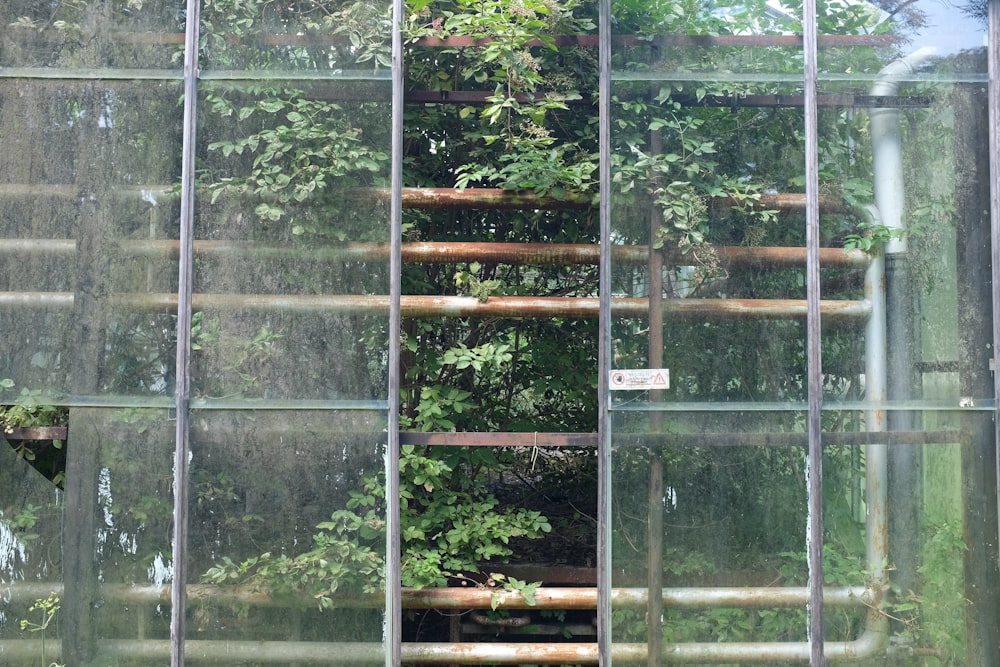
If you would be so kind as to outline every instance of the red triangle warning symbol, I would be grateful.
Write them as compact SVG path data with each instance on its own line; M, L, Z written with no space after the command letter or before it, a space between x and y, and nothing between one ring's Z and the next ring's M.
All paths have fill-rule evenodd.
M667 381L662 372L657 372L654 376L652 382L652 386L667 386Z

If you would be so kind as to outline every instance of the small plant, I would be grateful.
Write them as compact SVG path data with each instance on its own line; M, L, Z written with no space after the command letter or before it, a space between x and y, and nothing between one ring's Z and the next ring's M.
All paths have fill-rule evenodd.
M41 400L42 391L24 388L11 404L0 404L0 433L9 435L16 429L23 429L53 426L65 426L68 422L68 408L49 404ZM65 453L62 440L15 440L10 443L16 454L48 477L52 482L61 487L65 477ZM14 381L3 377L0 381L0 391L13 389L15 385Z
M39 402L43 391L23 388L12 404L0 405L0 425L5 433L10 433L16 428L26 428L44 426L65 425L68 415L66 408ZM9 390L15 387L14 381L8 378L0 379L0 390Z
M40 633L42 661L42 667L65 667L54 662L49 662L47 658L46 645L46 630L52 622L60 608L60 599L56 593L52 591L47 598L36 599L33 605L29 607L28 612L37 612L41 615L38 623L25 619L21 620L20 629L25 632Z
M848 251L858 249L873 256L879 254L890 241L904 238L905 230L898 228L893 228L883 225L865 224L860 227L858 232L846 235L843 248Z

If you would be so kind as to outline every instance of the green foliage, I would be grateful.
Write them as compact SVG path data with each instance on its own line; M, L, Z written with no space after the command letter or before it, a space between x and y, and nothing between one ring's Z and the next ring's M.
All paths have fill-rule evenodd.
M39 518L38 514L42 507L28 503L9 519L3 517L2 513L0 513L0 521L6 529L17 534L17 538L20 542L25 543L38 539L39 535L30 531L35 528Z
M878 255L891 240L906 238L905 230L900 228L891 228L884 225L877 225L869 223L862 223L859 227L859 232L845 235L844 249L848 251L857 249L872 255Z
M207 96L206 100L212 112L220 118L231 119L239 128L254 129L250 135L209 143L208 151L217 151L225 158L245 156L250 159L246 176L219 176L212 180L204 180L214 204L222 195L239 196L250 195L259 202L254 211L262 221L276 222L284 218L292 220L292 234L325 234L342 241L350 238L350 230L319 224L323 212L331 214L335 211L334 198L343 195L330 190L369 184L387 169L389 154L371 143L357 125L358 119L348 117L340 104L308 98L301 90L259 89L254 92L264 98L250 103L245 99L229 99L236 91L220 91ZM305 218L301 209L305 204L312 215Z
M363 2L338 2L334 0L294 0L290 2L274 3L267 0L203 0L201 11L201 50L203 59L222 67L266 68L290 63L297 67L362 67L374 72L391 64L390 34L391 30L390 15L382 4ZM331 46L304 46L285 51L261 49L249 38L268 33L308 37L320 35L339 37Z
M68 413L66 408L49 404L44 400L45 396L42 390L22 388L20 393L14 400L12 404L0 405L0 425L5 433L9 433L15 428L27 428L45 426L62 426L67 424ZM2 378L0 382L0 390L9 390L15 387L14 382L8 378ZM24 456L30 460L31 456Z
M410 445L403 447L400 462L401 491L402 585L415 587L444 586L451 577L474 581L481 562L501 562L513 553L511 542L516 539L538 539L552 530L548 520L538 512L501 506L498 499L486 489L484 466L455 468L445 459ZM364 477L361 490L353 491L345 509L333 511L330 521L318 524L311 550L295 556L268 552L237 563L227 556L205 573L203 580L218 584L248 583L265 587L277 595L303 591L315 597L321 608L334 608L336 595L372 592L384 584L384 479L380 473ZM536 586L498 573L487 573L484 578L491 588L521 592L529 601Z
M22 429L51 426L64 426L68 424L68 407L49 404L42 390L32 390L23 387L12 403L6 405L0 404L0 434L10 434L15 429ZM17 440L10 443L17 455L30 463L41 471L55 484L61 487L65 479L65 459L64 442L58 438L54 440ZM1 378L0 383L0 391L15 389L15 383L8 378Z
M283 334L271 330L266 324L262 324L255 332L248 336L236 335L224 332L221 319L217 317L206 319L203 312L199 311L192 315L191 349L215 360L217 365L213 372L205 372L193 383L196 394L200 397L230 397L250 394L260 390L264 374L262 370L275 344L283 338Z

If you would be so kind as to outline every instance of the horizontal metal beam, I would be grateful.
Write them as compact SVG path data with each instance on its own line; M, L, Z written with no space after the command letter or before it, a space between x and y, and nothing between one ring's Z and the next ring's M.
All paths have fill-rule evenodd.
M597 297L531 297L499 296L481 300L473 297L403 295L400 300L403 317L544 318L572 318L585 319L598 317L599 304ZM193 307L197 311L230 310L335 314L384 314L389 309L389 297L377 295L300 295L194 294ZM673 318L729 320L756 319L785 320L806 318L806 301L791 299L665 299L662 304L664 314ZM74 296L71 292L0 292L0 308L19 307L64 309L72 307ZM174 311L177 305L177 295L169 293L129 294L110 295L109 302L113 307L137 311ZM867 318L871 305L866 301L827 300L820 304L824 322L837 324ZM612 298L612 315L619 318L645 318L648 313L648 298Z
M430 209L434 210L453 209L548 210L585 210L597 207L596 198L593 194L568 193L564 198L541 196L530 190L506 190L487 188L404 188L402 192L403 207L410 209ZM368 191L377 198L389 196L387 191L373 189Z
M421 445L448 446L525 447L580 447L589 448L597 446L597 433L547 433L525 432L400 432L400 444Z
M408 187L402 189L402 204L404 208L440 210L451 209L550 210L585 210L598 207L598 199L595 194L569 193L563 197L541 196L530 190L507 190L495 188L428 188ZM773 193L760 195L756 199L740 202L728 197L712 198L710 204L718 210L731 207L776 210L780 213L804 212L806 196L802 193ZM85 200L97 196L73 184L0 184L0 197L48 197ZM175 189L163 184L151 184L146 186L117 187L102 191L100 195L142 199L154 204L161 199L177 197ZM389 203L390 191L386 188L352 188L333 192L345 199ZM824 195L819 198L821 212L828 214L858 214L855 210L840 197Z
M597 446L597 433L471 432L400 432L401 444L441 446L474 447L478 446L493 447L592 448ZM619 433L617 437L631 446L676 445L692 447L764 447L805 446L807 437L805 433L780 432L770 433L653 433ZM960 430L939 431L823 432L823 446L859 446L871 444L908 445L962 443L964 436ZM68 433L67 427L32 427L0 433L0 439L19 441L28 440L66 440Z
M596 610L597 588L585 587L538 587L529 602L520 592L488 589L484 587L402 589L402 606L407 609L432 609L453 610L476 609L537 610ZM810 601L807 587L701 587L663 588L664 608L681 609L753 608L803 608ZM273 596L260 588L190 584L186 588L189 601L205 600L217 605L228 605L285 608L315 608L315 599L307 595ZM129 604L170 604L170 586L134 586L106 584L101 586L101 593L107 600ZM826 587L824 601L829 607L850 608L873 604L878 595L865 587ZM62 583L17 582L4 589L4 599L10 602L30 602L54 592L61 595ZM646 588L614 588L610 595L615 608L645 609L648 593ZM377 594L363 597L338 599L338 606L349 608L376 608L382 604L383 596Z
M310 664L379 664L383 659L385 647L382 643L271 641L192 640L185 643L185 658L194 665L206 661L214 664L253 661ZM415 664L598 664L597 643L402 643L402 661ZM532 605L519 593L471 588L402 590L403 607L411 609L466 609L470 608L596 610L596 588L537 588ZM663 589L664 606L684 609L804 607L810 595L806 587L767 587L759 588L717 588ZM727 662L809 661L809 642L699 643L665 644L662 655L674 663ZM262 604L266 606L313 606L312 598L271 598L265 591L189 584L189 599L209 599L214 604ZM98 652L103 656L149 660L168 659L171 647L167 640L101 640ZM832 661L857 659L873 654L884 642L885 622L879 621L875 630L869 630L853 642L826 642L826 656ZM169 603L169 586L103 586L101 591L109 601L156 604ZM852 607L877 604L880 593L862 588L828 588L823 599L826 605ZM5 591L10 601L24 602L62 591L62 584L19 582ZM4 640L0 642L0 660L9 661L32 659L40 654L40 641ZM647 589L612 589L611 603L618 608L645 608ZM646 644L614 643L611 651L614 659L623 661L644 660ZM346 606L377 606L382 598L375 596ZM59 659L60 644L56 642L47 657Z
M804 96L772 94L726 96L722 95L709 95L699 98L689 95L673 94L669 100L685 107L710 107L737 110L743 108L801 108L804 104ZM891 95L834 94L817 96L816 101L818 107L851 108L922 108L930 106L934 100L930 95L911 95L907 96ZM410 104L443 104L486 105L490 103L495 94L489 91L411 90L405 93L404 102ZM539 90L532 95L520 95L514 96L520 103L544 97L559 99L559 92ZM596 104L591 96L582 96L569 100L559 100L571 106Z
M802 48L802 37L793 35L705 35L671 34L642 37L630 35L611 35L612 45L638 47L652 45L663 47L755 46L770 46L794 48ZM821 47L845 46L888 46L901 43L902 38L894 35L821 35L817 41ZM423 37L410 43L407 48L458 48L484 46L491 43L492 39L458 35L441 38ZM552 35L552 42L557 46L574 46L597 47L599 37L593 34L583 35ZM541 40L528 42L528 46L543 46Z
M545 265L597 265L600 246L589 244L504 243L474 242L415 242L402 244L402 260L409 264L433 264L477 261L483 263ZM352 243L327 246L211 240L194 241L194 252L201 257L226 256L243 256L261 259L282 259L332 261L388 261L389 245L381 243ZM806 249L797 247L743 246L715 246L714 250L722 266L746 266L780 268L804 267ZM0 239L0 254L46 254L68 257L76 252L76 241L72 239ZM178 256L179 242L175 240L122 240L112 244L128 254L149 257ZM860 250L847 251L840 248L822 248L820 252L821 265L826 268L865 268L871 258ZM613 260L619 264L642 265L648 262L649 251L647 246L616 245L611 250ZM682 266L686 258L679 250L661 250L666 262Z
M639 46L652 43L661 46L768 46L801 47L801 37L790 35L720 35L716 36L679 34L654 36L651 40L630 35L612 35L612 44ZM346 43L347 37L331 35L308 35L297 33L263 33L242 38L234 35L227 36L227 43L234 45L244 43L272 46L328 46ZM185 35L181 32L136 32L120 31L110 34L113 43L144 45L183 45ZM888 46L900 43L901 37L892 35L821 35L818 39L819 46ZM445 38L425 37L406 44L407 49L423 47L448 48L488 45L489 40L463 36L452 36ZM550 35L551 43L557 46L573 46L596 47L598 43L598 34L582 34L578 35ZM55 41L63 37L53 30L48 32ZM543 46L543 41L530 42L528 46ZM43 31L33 38L40 39L46 35Z
M11 440L15 441L34 440L66 440L68 428L64 426L50 426L48 427L13 428L7 431L0 430L0 440Z
M251 662L317 664L375 665L383 663L386 648L383 643L225 640L187 640L185 644L185 661L191 664L227 664ZM402 657L404 663L428 665L460 663L464 665L583 664L598 665L598 646L596 642L578 643L542 643L456 642L448 643L402 642ZM811 644L805 642L722 643L663 644L663 658L674 664L799 662L808 664ZM150 661L164 661L170 658L170 643L166 640L118 640L99 641L98 652L100 657ZM825 656L831 662L852 661L871 656L879 649L866 632L861 638L852 642L825 642ZM41 653L41 640L0 640L0 659L11 662L36 659ZM646 660L647 644L613 643L611 651L614 660L628 663ZM61 659L61 642L49 642L46 652L47 659Z

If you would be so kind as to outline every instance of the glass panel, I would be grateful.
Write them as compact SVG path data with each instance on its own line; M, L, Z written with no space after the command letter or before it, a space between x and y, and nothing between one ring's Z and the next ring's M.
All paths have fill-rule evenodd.
M225 596L193 604L185 651L214 662L226 659L213 651L223 639L252 664L324 660L352 664L384 663L385 580L385 452L388 423L389 197L391 90L387 67L388 5L327 5L322 14L298 6L261 3L250 20L237 8L214 5L203 14L204 83L199 104L200 171L195 243L192 383L193 409L189 585L225 585ZM270 653L255 649L259 639L288 642Z
M120 665L149 664L133 657L149 651L151 641L169 638L169 586L173 565L171 542L172 498L173 424L166 411L149 408L69 408L68 441L12 440L0 448L0 478L3 490L0 520L0 584L5 592L0 607L0 648L6 665L86 664L97 655L120 656ZM66 471L50 481L53 466ZM57 452L63 452L66 460L56 461Z
M46 68L51 70L48 74L72 72L116 78L136 75L136 70L145 71L146 75L159 76L154 70L176 70L178 61L175 57L183 48L183 3L176 0L119 0L96 3L77 0L53 0L49 2L38 2L34 0L9 0L0 9L0 68Z
M192 596L186 652L215 664L229 661L225 654L240 653L249 665L323 661L344 664L384 664L383 650L385 541L384 474L386 413L382 411L196 410L193 415L189 559L190 591L206 591ZM261 641L282 642L272 649L258 648ZM222 594L211 586L223 584Z
M130 403L169 395L172 387L174 337L171 293L176 292L176 249L177 207L169 186L175 178L173 152L181 134L176 102L180 88L171 82L55 81L0 79L4 145L0 189L0 254L0 303L4 309L0 329L4 342L2 375L14 382L14 392L42 390L46 402L79 403L114 400Z
M172 405L175 341L177 204L170 187L177 181L176 154L180 138L179 85L172 81L100 78L63 70L52 80L21 72L0 79L0 300L0 417L6 430L44 426L57 430L6 433L13 448L1 440L2 452L0 580L5 589L0 653L5 664L37 664L42 661L41 639L45 637L46 663L84 664L112 641L167 637L169 616L155 588L130 598L120 585L167 584L172 563L170 539L173 415L163 408ZM27 610L35 600L46 600L52 592L59 600L50 622L44 609Z
M867 269L823 268L824 299L869 299L871 314L855 328L824 328L823 356L827 412L823 421L828 445L863 438L872 445L829 449L826 468L827 558L835 562L827 573L827 583L841 583L844 562L861 569L854 578L886 582L889 588L883 602L893 619L886 623L892 645L942 661L975 663L995 654L996 601L999 591L995 581L996 500L991 301L989 205L985 25L971 8L945 8L933 2L915 2L891 16L873 9L860 24L824 22L820 29L838 35L838 46L820 51L821 189L843 200L844 210L824 209L821 222L824 245L863 253ZM846 460L853 461L859 475L874 476L887 486L881 520L872 525L872 508L882 503L877 486L868 485L860 497L870 519L867 531L859 530L856 498L850 512L841 476ZM856 539L867 534L870 545L866 560Z
M672 46L686 39L670 36L613 50L613 99L612 282L612 570L613 586L646 588L650 605L613 604L612 653L620 662L651 653L685 657L685 661L731 663L771 656L769 642L789 642L805 651L806 503L804 467L806 380L805 341L805 217L801 49L787 31L795 27L795 16L757 13L720 4L670 28L699 35L706 21L721 35L692 41L706 46ZM742 601L719 601L716 595L728 587L739 587ZM627 3L613 3L612 12L620 22L630 16ZM653 369L645 383L637 369ZM725 642L750 642L728 649Z
M808 659L804 610L806 516L802 450L805 439L804 234L800 91L796 90L797 56L765 48L763 36L751 49L709 50L688 61L666 40L616 43L614 68L612 233L614 280L612 390L612 574L615 585L664 590L663 612L621 595L612 615L612 653L618 662L643 661L648 650L716 665L767 658L780 665ZM874 6L843 3L820 8L819 129L824 394L827 408L823 414L827 656L880 665L889 650L941 660L978 662L995 653L995 610L996 478L989 273L989 183L983 26L965 14L926 3L909 3L891 16ZM726 177L759 196L753 203L775 214L756 221L742 211L710 203L727 192ZM696 596L729 595L720 585L789 598L696 602ZM664 269L647 269L646 243L663 244ZM654 309L643 318L647 293L666 295L660 327ZM731 88L688 72L712 72L721 61ZM795 11L770 6L784 30L794 30ZM669 368L669 385L655 383L657 376L628 370ZM732 28L749 47L754 27ZM711 170L679 168L698 161L711 162ZM860 599L887 612L873 615Z
M988 508L995 503L992 421L990 411L914 411L907 414L916 429L887 431L880 439L887 444L857 445L861 441L877 439L863 430L863 418L855 411L828 410L824 412L825 448L824 465L824 572L827 589L826 635L828 655L843 655L853 646L860 665L884 665L886 650L895 650L909 656L927 656L939 664L977 662L990 654L990 632L982 624L996 598L995 582L988 574L992 555L981 543L996 531L996 515ZM876 601L886 614L871 615L867 607L857 605L860 599ZM842 592L847 586L857 594L845 603ZM902 416L889 412L889 424ZM888 478L887 493L877 487ZM870 642L884 633L883 641Z

